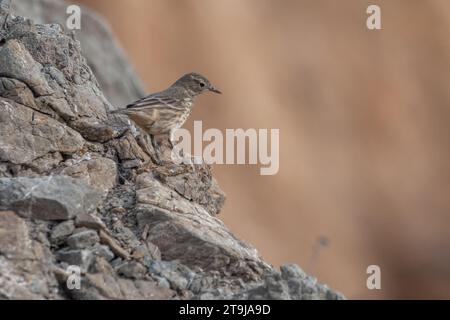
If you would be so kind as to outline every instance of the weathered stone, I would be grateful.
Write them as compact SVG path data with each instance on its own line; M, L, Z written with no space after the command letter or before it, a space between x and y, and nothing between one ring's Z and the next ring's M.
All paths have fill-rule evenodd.
M126 213L126 209L122 207L114 207L116 208L112 208L111 211L112 214L120 215L124 215Z
M18 80L24 83L38 96L47 95L51 94L52 90L49 86L45 78L41 73L42 65L34 60L34 59L22 43L15 39L11 39L2 46L0 48L0 70L2 70L2 76Z
M284 281L281 281L281 276L276 273L272 275L265 278L265 283L261 286L253 289L248 292L248 300L289 300L290 298L289 293L289 289L287 285Z
M258 277L270 267L260 259L256 250L233 236L220 220L212 216L201 206L185 199L147 174L138 176L136 183L138 189L136 195L138 204L137 209L137 216L139 224L143 229L145 225L149 225L149 233L148 240L158 246L161 251L163 260L177 260L190 267L198 266L208 270L220 270L250 278Z
M13 210L22 216L45 220L65 220L73 218L79 214L94 211L101 199L100 193L86 185L84 182L65 176L46 176L48 177L30 178L23 177L13 178L0 178L0 208L9 209Z
M195 274L187 267L175 262L163 261L152 261L148 266L151 273L164 278L170 283L172 289L177 290L183 290L187 289Z
M158 286L164 288L170 289L171 287L170 283L166 278L154 275L152 275L152 276L157 283Z
M288 280L294 278L303 279L307 277L306 273L297 265L295 264L287 264L280 266L280 270L282 278L286 280Z
M188 200L193 201L201 205L212 215L217 215L223 207L225 200L225 194L218 186L216 180L212 177L211 168L207 165L195 165L194 169L189 165L176 165L178 166L156 168L154 172L155 176L162 182L173 189L179 194Z
M135 248L132 254L132 258L136 259L155 260L161 260L161 253L158 247L149 241L147 241L147 242Z
M114 259L115 256L108 246L104 245L97 245L92 248L92 250L93 254L104 258L106 261L110 261Z
M7 211L0 211L0 297L6 299L57 299L61 298L57 290L57 282L51 271L52 269L52 257L50 252L38 242L29 237L29 230L25 221L13 212Z
M156 245L149 241L146 241L146 246L148 249L149 255L151 259L156 260L161 260L161 253L159 249Z
M133 279L142 279L145 275L147 271L147 270L141 263L134 261L129 261L131 262L126 262L117 267L117 271L119 275L123 275L125 277Z
M10 11L11 0L1 0L0 3L0 14L8 14Z
M83 53L94 72L103 92L111 103L117 107L123 106L145 94L144 86L128 61L105 20L97 15L87 8L82 8L83 15L81 22L82 32L76 33L83 49ZM70 2L59 0L34 0L30 1L13 1L12 5L13 10L16 14L26 16L31 18L38 23L57 23L65 25L67 17L66 9ZM108 55L99 55L98 52L108 52ZM81 79L75 83L82 82L81 78L77 75L74 77ZM105 68L105 65L114 67Z
M96 122L91 122L83 119L71 122L71 126L79 132L86 139L90 141L101 142L105 142L110 140L119 134L112 128L113 127L100 123Z
M111 142L117 152L118 157L121 161L134 160L139 160L143 162L149 161L150 157L141 149L136 140L130 132L121 138Z
M310 300L327 299L336 300L345 299L342 295L331 290L325 285L318 284L316 279L305 274L298 266L292 264L290 265L286 265L281 268L281 273L277 271L274 271L267 273L262 283L258 284L253 288L247 289L233 296L232 299L261 300Z
M135 286L140 295L143 299L169 299L174 297L175 293L175 292L166 287L162 287L158 285L157 285L152 281L137 280L133 282ZM130 290L126 292L132 292L134 291Z
M84 44L93 72L82 55L80 43L75 39L75 33L65 34L58 22L65 24L67 2L51 0L15 1L14 5L26 13L53 24L43 25L8 13L9 1L0 0L0 178L0 208L12 208L18 213L0 212L0 299L34 298L111 299L222 299L226 298L241 299L333 299L341 297L294 266L283 266L280 273L263 261L254 248L236 238L215 216L221 210L225 197L212 176L211 167L204 165L187 166L171 164L167 139L161 143L162 160L168 160L160 166L149 161L152 150L146 135L135 136L126 117L109 115L107 111L124 105L142 95L131 91L134 76L122 58L109 34L87 9L83 9L82 32L76 35ZM81 290L68 290L69 265L79 266L82 271ZM115 107L106 100L93 73L98 72L103 87L114 100ZM53 223L38 219L70 220L48 229ZM108 52L108 67L104 68L104 57L97 52ZM67 240L68 247L55 251Z
M101 243L102 243L109 246L114 253L118 256L124 259L129 259L129 253L125 250L110 236L105 232L102 230L100 230L99 233Z
M74 234L67 238L67 242L68 246L72 249L84 249L93 247L93 246L99 242L99 237L96 231L92 230L85 230L87 231L82 231Z
M24 105L36 110L43 111L39 109L35 101L35 97L34 97L33 93L26 84L16 79L9 78L5 77L0 77L0 96L14 101L20 104ZM52 112L49 110L44 110L50 113Z
M135 159L131 160L126 160L122 163L122 167L126 169L138 168L139 167L142 165L142 161L138 159Z
M26 242L29 242L28 235L28 230L24 220L17 216L14 212L8 211L0 211L0 243L2 244L0 247L0 254L8 258L16 256L19 258L29 258L33 256L32 249L28 247ZM28 241L23 241L25 239Z
M118 277L112 266L105 261L107 260L96 258L91 268L93 273L89 273L82 277L80 290L68 290L67 293L72 299L170 299L175 293L167 288L158 287L155 282L144 280L137 280L135 281Z
M34 160L51 152L59 152L65 154L75 153L83 147L84 141L82 137L74 130L59 122L14 102L0 99L0 138L0 161L7 161L16 164L28 164Z
M69 220L60 223L53 228L51 232L50 238L51 242L55 245L59 245L65 242L66 238L72 234L75 228L73 220Z

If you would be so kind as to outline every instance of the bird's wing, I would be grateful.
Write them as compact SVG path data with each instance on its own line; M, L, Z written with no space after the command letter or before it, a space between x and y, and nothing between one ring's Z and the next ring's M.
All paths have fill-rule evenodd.
M182 107L179 99L172 97L165 96L158 94L153 94L148 96L147 96L136 101L126 106L127 109L152 108L158 109L159 108L172 108L176 109L179 108L181 109Z

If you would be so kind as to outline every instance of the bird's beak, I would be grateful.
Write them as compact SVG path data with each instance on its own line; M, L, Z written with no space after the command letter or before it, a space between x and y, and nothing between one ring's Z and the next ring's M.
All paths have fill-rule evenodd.
M222 94L223 93L214 87L212 86L208 89L211 91L218 94Z

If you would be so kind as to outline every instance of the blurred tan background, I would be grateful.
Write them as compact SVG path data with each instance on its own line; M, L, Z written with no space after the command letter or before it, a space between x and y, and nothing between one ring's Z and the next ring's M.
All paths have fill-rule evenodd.
M323 282L353 298L450 298L450 2L446 0L347 1L319 0L214 0L79 0L105 16L150 92L163 89L184 73L194 71L204 74L225 93L221 96L207 95L200 97L187 128L191 128L193 120L203 120L203 128L280 128L280 172L274 176L260 176L258 166L215 166L215 174L228 196L225 208L219 217L240 237L255 245L263 256L274 265L293 261ZM379 4L382 11L382 31L366 30L366 9L369 4ZM382 274L382 290L369 291L366 287L366 267L372 264L380 265Z

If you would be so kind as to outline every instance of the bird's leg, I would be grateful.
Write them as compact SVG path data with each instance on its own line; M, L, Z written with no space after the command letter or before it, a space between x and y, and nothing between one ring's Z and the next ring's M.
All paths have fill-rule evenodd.
M178 149L175 148L174 135L176 129L172 129L169 131L168 140L170 148L172 161L176 163L182 162L184 157L184 153L183 149L178 148ZM177 141L176 141L177 143L179 142Z
M170 129L169 136L169 143L172 151L174 148L174 135L175 131L173 128L171 131Z

